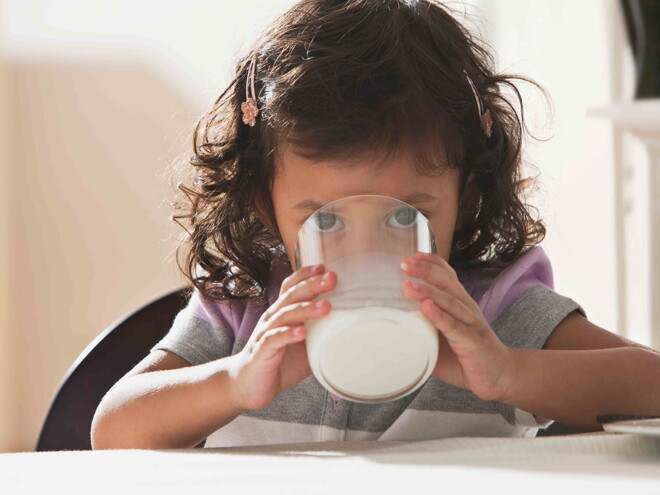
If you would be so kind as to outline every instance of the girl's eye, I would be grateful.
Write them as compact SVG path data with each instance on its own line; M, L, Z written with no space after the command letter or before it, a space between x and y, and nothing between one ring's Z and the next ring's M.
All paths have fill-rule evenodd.
M418 220L417 210L410 207L403 207L394 211L390 218L393 221L387 225L397 228L409 228L417 224Z
M317 213L312 220L312 224L314 228L321 232L327 233L332 232L339 230L338 226L342 223L336 215L332 213Z
M416 209L409 207L401 207L393 212L389 218L387 224L388 226L400 229L405 228L410 228L418 223L419 217ZM319 232L328 233L339 231L343 226L343 221L334 213L325 212L314 214L311 222L312 226ZM428 214L421 212L424 216L428 218Z

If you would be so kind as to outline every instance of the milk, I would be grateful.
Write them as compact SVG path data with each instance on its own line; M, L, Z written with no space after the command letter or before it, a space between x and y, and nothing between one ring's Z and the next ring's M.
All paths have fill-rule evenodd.
M306 344L310 365L315 376L322 385L336 395L357 402L387 402L408 394L424 384L436 365L438 350L438 330L417 310L409 311L379 306L370 306L362 308L342 309L332 309L326 317L307 320L305 324L307 331Z

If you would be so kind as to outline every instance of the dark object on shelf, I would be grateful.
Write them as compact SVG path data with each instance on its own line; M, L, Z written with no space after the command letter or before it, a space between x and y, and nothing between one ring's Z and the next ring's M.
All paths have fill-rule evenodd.
M130 314L109 327L90 343L71 366L62 381L56 393L42 427L35 451L84 450L91 450L91 423L98 404L109 389L149 353L150 349L168 332L176 315L186 304L185 287L165 295ZM204 441L196 446L203 447Z
M636 86L635 99L660 98L660 0L620 0L622 7L628 38L632 48L635 64L635 82Z

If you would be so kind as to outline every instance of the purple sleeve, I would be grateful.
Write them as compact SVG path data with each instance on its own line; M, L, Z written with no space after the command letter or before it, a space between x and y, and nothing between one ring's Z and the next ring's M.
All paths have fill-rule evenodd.
M238 316L239 305L234 302L226 301L214 301L209 299L196 289L192 294L189 302L190 310L194 316L205 322L216 327L224 328L234 339L234 329L238 328L239 321Z
M285 265L273 264L267 288L267 301L262 299L245 301L237 300L210 300L197 289L193 291L186 307L178 313L168 334L150 350L164 349L175 353L195 365L226 357L234 353L234 349L242 347L235 345L237 340L244 342L248 341L265 309L276 301L283 281L290 271Z
M478 303L487 321L491 323L522 294L532 287L539 285L544 285L554 290L553 272L550 262L543 249L539 246L534 246L514 263L499 273L490 286L479 299Z
M175 353L193 365L205 363L231 355L235 339L234 330L237 324L238 313L240 309L236 303L227 301L213 301L206 298L195 288L186 306L176 316L169 331L151 350L163 349Z

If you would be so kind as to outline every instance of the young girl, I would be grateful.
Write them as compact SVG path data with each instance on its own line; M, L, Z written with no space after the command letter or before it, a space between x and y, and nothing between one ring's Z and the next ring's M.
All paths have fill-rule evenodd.
M597 415L611 413L660 415L660 354L591 324L580 304L554 291L551 265L539 244L546 232L541 221L533 220L521 198L528 181L520 179L522 125L501 87L515 88L508 75L495 73L492 56L438 1L430 0L303 0L278 17L237 65L235 78L195 129L190 183L179 186L188 199L175 219L189 222L182 248L186 255L183 270L193 285L187 306L178 314L170 330L149 355L111 389L100 404L91 427L93 448L154 448L215 447L334 440L422 440L452 436L532 436L555 420L585 430L599 430ZM337 285L337 275L318 265L293 270L297 230L315 210L332 201L357 194L378 194L400 199L417 208L430 220L438 251L401 260L409 280L401 287L404 296L419 302L422 312L439 331L440 347L436 368L424 385L405 397L385 403L369 404L344 400L327 392L311 372L305 348L305 321L326 316L332 309L323 296Z

